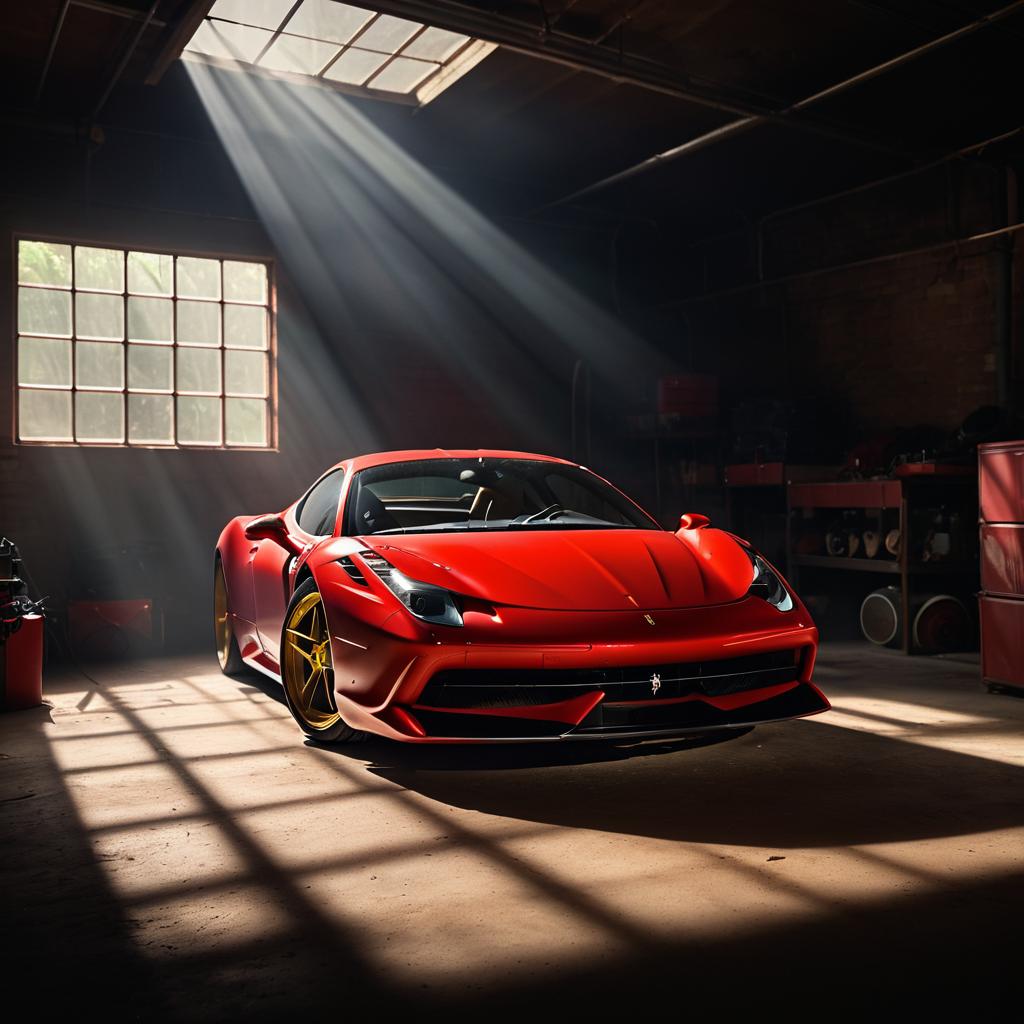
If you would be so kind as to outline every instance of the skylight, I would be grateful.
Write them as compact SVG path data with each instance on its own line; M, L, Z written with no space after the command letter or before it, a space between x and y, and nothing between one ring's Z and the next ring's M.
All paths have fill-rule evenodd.
M297 6L293 0L217 0L183 51L183 58L289 78L314 79L339 90L417 105L424 105L477 64L494 49L494 45L471 37L334 0L303 0Z

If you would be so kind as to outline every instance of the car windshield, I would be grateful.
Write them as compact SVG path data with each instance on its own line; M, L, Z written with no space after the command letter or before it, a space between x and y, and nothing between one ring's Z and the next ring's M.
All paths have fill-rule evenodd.
M575 466L548 461L505 458L452 458L393 463L363 470L354 475L346 505L345 532L351 535L507 530L656 529L658 525L617 491L590 472Z

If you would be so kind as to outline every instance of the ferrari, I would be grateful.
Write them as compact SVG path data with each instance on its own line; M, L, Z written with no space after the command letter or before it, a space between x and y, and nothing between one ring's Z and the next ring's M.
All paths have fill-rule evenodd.
M828 701L811 681L819 635L807 611L780 573L748 543L693 513L683 515L676 530L666 530L614 486L584 467L558 458L512 451L420 450L367 455L340 461L282 513L234 517L217 542L214 571L215 634L220 667L229 676L249 665L281 683L287 706L305 735L323 742L353 742L372 734L415 744L666 737L726 730L812 715L829 709Z

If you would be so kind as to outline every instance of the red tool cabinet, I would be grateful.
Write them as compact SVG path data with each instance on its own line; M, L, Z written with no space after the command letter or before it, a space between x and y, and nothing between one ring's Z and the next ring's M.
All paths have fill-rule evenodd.
M1024 441L979 445L979 479L981 574L982 591L979 597L982 641L982 676L990 686L1010 686L1024 688Z

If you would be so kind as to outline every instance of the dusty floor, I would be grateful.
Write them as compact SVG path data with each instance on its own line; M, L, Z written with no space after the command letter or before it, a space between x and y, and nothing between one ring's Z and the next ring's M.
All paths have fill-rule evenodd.
M681 1012L776 1004L799 1016L927 1006L986 1008L1005 990L1016 997L1024 905L1024 700L985 693L972 662L914 658L854 645L823 649L817 679L836 709L816 719L765 727L728 742L442 750L374 743L347 750L305 746L271 685L258 678L225 679L209 658L168 659L91 670L100 686L71 671L48 680L49 708L0 716L0 806L5 975L55 1013L102 1006L113 1019L270 1019L307 1009L336 1017L365 1005L376 1014L404 1005L490 1013L521 1007L644 1012L662 994Z

